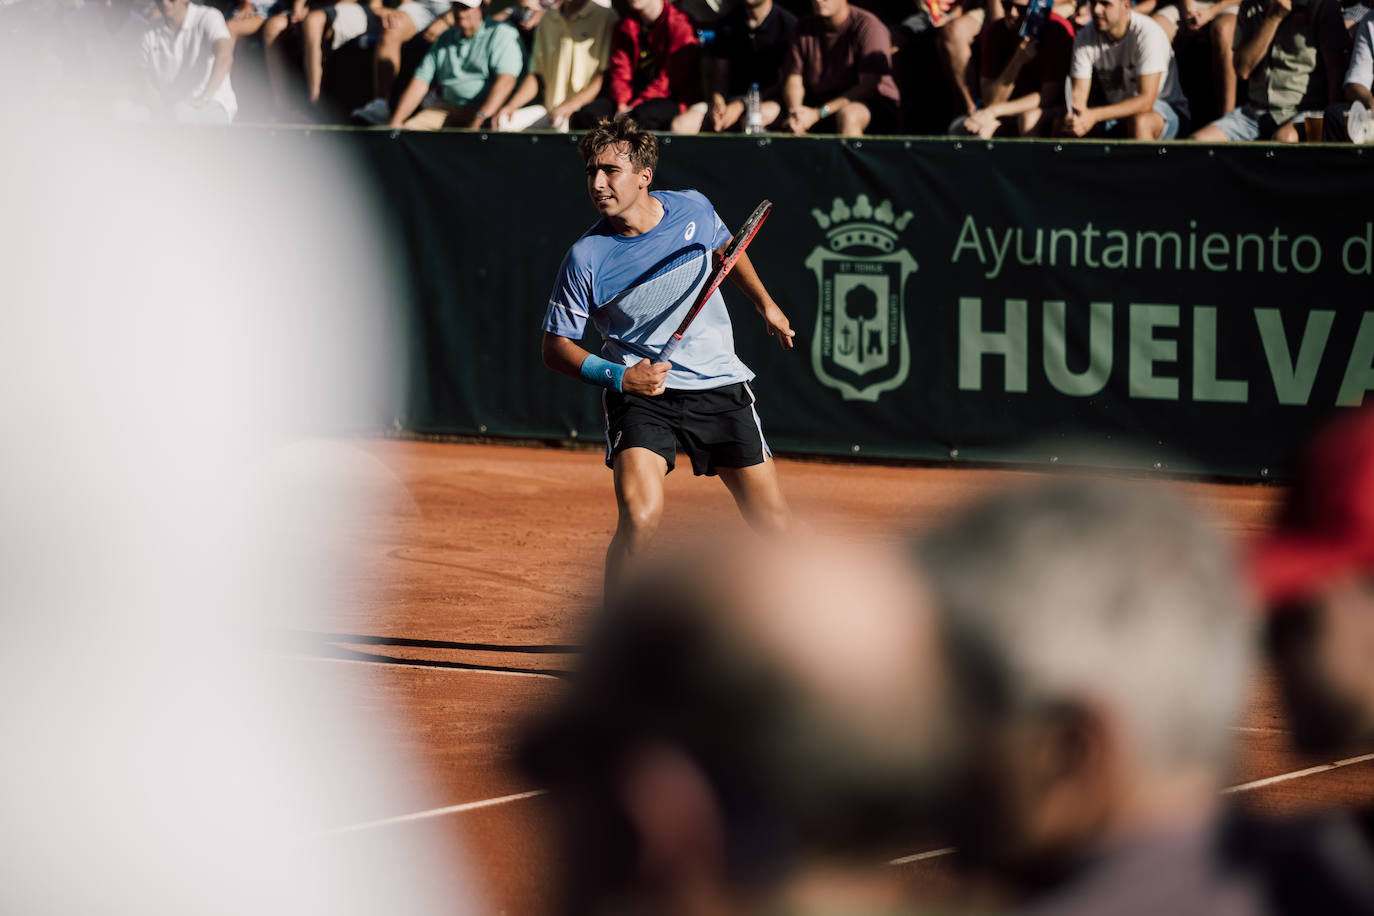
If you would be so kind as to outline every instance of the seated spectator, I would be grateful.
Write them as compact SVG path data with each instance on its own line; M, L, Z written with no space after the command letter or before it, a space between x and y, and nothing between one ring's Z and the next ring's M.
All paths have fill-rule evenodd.
M295 107L292 97L290 67L283 43L288 41L300 43L307 104L312 112L319 107L326 51L331 54L350 42L369 34L375 34L380 27L381 0L370 0L365 4L359 0L293 0L290 9L278 12L268 18L261 29L269 81L280 114L289 115Z
M1374 409L1363 408L1346 413L1320 432L1306 452L1277 524L1252 555L1253 574L1270 613L1268 640L1297 749L1329 759L1367 752L1374 737L1374 548ZM1363 916L1374 912L1374 809L1359 811L1336 811L1282 824L1287 842L1269 843L1260 868L1273 876L1279 913Z
M1239 10L1236 36L1235 65L1238 76L1249 81L1248 101L1244 105L1197 131L1192 138L1213 142L1267 140L1295 143L1299 138L1294 116L1309 110L1321 111L1339 98L1349 46L1338 0L1244 0Z
M379 17L382 30L373 57L373 99L352 112L352 117L362 123L379 125L388 123L391 116L391 97L395 80L401 68L403 46L419 34L429 46L453 24L449 14L453 0L406 0L398 8L381 10Z
M868 133L894 133L898 127L899 92L891 73L890 32L876 16L843 0L814 0L815 13L800 20L782 70L785 126L794 134L819 133L859 136Z
M928 12L931 23L937 30L936 47L944 73L954 91L956 111L970 116L978 107L972 91L976 79L973 64L973 53L980 37L990 25L1004 16L1003 6L1008 0L922 0L921 4Z
M572 114L600 96L609 59L611 36L617 17L610 8L590 0L563 0L545 13L535 29L534 47L529 70L517 88L498 113L495 123L498 130L515 131L531 128L549 128L567 132Z
M141 63L154 116L168 117L178 122L229 124L237 110L237 102L229 78L233 57L233 42L222 14L215 8L191 4L189 0L156 0L163 19L147 29L140 43Z
M231 4L226 16L227 25L236 45L240 40L260 33L267 20L273 16L289 12L291 7L290 0L243 0Z
M519 36L514 26L485 18L485 0L454 0L455 26L440 35L418 66L389 121L389 126L420 130L434 130L444 128L479 128L495 115L515 87L515 82L524 65Z
M781 92L780 73L796 28L797 18L771 0L745 0L720 22L713 48L710 100L695 104L674 121L672 129L679 133L696 133L703 129L715 132L745 129L746 97L751 85L757 84L760 91L761 124L768 130L779 121L781 113Z
M1092 0L1092 22L1077 32L1070 70L1072 81L1072 109L1062 118L1059 134L1080 138L1091 133L1140 140L1168 140L1186 131L1189 109L1181 90L1172 47L1162 28L1148 17L1132 10L1127 0ZM1108 103L1100 107L1088 107L1090 92L1095 84Z
M1354 43L1349 65L1344 76L1343 87L1344 101L1335 103L1326 110L1324 118L1324 140L1344 143L1350 140L1347 120L1351 106L1356 102L1360 102L1368 112L1374 113L1374 94L1371 90L1374 85L1374 12L1370 12L1358 23L1354 35Z
M947 663L929 607L905 560L871 544L826 546L785 541L722 545L680 553L676 562L632 578L597 621L576 676L557 706L527 737L524 757L535 780L549 789L561 846L563 913L706 914L901 913L902 872L883 864L895 851L920 849L926 823L949 781L958 748L958 726L946 703Z
M700 96L699 47L694 29L687 16L667 0L626 0L629 14L617 22L612 33L610 56L603 94L574 113L569 121L573 130L588 130L602 119L628 112L641 127L648 130L664 130Z
M1030 0L1008 0L1006 15L983 31L981 50L981 106L974 114L956 119L950 133L989 138L996 134L1015 136L1044 135L1053 122L1064 115L1063 88L1073 51L1074 33L1072 25L1059 14L1051 12L1039 39L1021 36L1021 29Z
M1234 39L1236 27L1236 13L1241 0L1174 0L1156 11L1152 17L1164 29L1172 44L1178 36L1198 36L1205 30L1210 50L1214 88L1218 112L1224 115L1236 107L1238 81L1234 63Z
M1229 770L1236 726L1252 671L1254 613L1225 543L1189 508L1156 486L1115 480L1060 480L992 497L931 532L918 552L951 643L957 647L955 700L967 711L976 763L951 798L952 846L1001 913L1136 916L1257 916L1265 912L1258 882L1233 872L1218 842L1221 790Z

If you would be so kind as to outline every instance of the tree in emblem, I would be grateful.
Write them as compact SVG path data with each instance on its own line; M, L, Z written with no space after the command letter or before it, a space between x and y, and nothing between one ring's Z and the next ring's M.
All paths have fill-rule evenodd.
M863 344L865 337L865 322L870 322L877 318L878 310L878 296L868 284L859 284L850 289L845 296L844 305L845 315L858 326L858 342L851 342L850 327L845 327L841 334L840 352L847 355L853 352L856 344L859 348L858 361L862 362L865 354Z

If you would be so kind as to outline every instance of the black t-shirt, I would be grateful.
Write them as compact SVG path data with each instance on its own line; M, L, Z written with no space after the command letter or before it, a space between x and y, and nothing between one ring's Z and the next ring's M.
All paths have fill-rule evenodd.
M717 57L727 60L730 66L727 97L743 96L751 84L757 82L764 93L779 82L779 72L785 59L797 21L795 17L775 1L770 12L757 29L749 28L746 5L740 2L721 23L717 37L715 51Z

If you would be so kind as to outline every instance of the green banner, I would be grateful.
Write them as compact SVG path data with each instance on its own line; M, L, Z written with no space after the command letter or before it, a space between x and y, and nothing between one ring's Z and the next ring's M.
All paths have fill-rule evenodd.
M770 444L781 451L907 458L1045 462L1073 456L1073 443L1134 446L1170 470L1250 476L1282 474L1310 429L1338 405L1358 405L1374 384L1374 165L1360 148L889 140L840 141L803 138L665 137L655 187L703 190L729 226L767 197L776 209L749 251L759 273L798 330L798 349L785 353L766 337L747 300L726 283L739 353L758 374L759 408ZM540 324L555 273L567 248L594 220L574 139L566 136L360 131L318 134L359 154L376 183L386 226L406 252L412 364L410 392L399 419L410 431L601 439L598 391L547 371L539 357Z

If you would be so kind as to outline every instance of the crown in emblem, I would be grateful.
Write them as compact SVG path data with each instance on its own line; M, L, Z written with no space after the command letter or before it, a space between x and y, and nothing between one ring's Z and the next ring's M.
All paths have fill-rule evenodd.
M889 200L884 200L875 208L864 193L856 197L852 208L840 197L835 198L828 214L815 207L811 212L820 227L826 231L827 243L831 249L838 252L853 247L867 247L889 252L894 250L898 235L915 216L909 210L897 216Z

